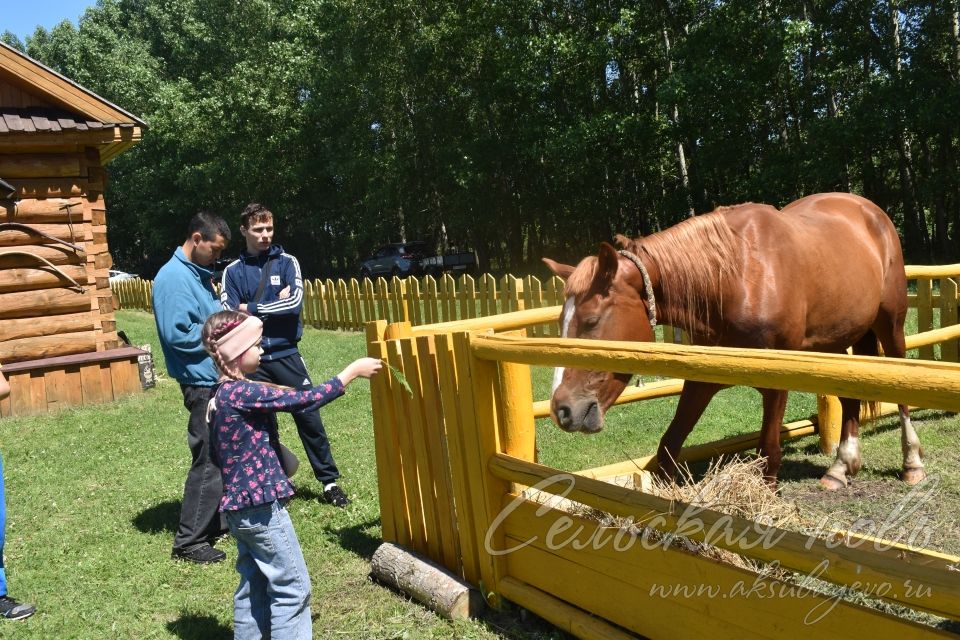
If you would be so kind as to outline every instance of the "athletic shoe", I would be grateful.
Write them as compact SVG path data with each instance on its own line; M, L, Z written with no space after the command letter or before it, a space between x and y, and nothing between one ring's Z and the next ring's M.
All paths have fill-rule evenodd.
M0 599L0 618L12 620L17 620L27 618L35 613L35 606L24 603L20 603L14 599L8 596L2 596Z
M184 560L199 564L211 564L220 562L225 560L226 554L222 551L215 549L209 543L204 543L188 549L173 549L171 556L173 559Z
M339 508L343 508L352 503L350 499L337 484L333 484L323 492L323 501Z

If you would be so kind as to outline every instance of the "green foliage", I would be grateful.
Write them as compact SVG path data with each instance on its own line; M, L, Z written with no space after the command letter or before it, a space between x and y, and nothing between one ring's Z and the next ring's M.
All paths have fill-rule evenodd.
M142 144L113 162L108 190L110 238L118 263L147 274L166 259L190 214L204 207L234 219L248 200L266 201L281 217L277 240L297 255L309 276L353 274L358 260L382 241L414 238L477 248L482 270L521 272L536 268L542 255L575 260L615 233L646 234L720 205L752 200L780 205L815 191L851 190L877 201L899 224L911 262L957 260L960 201L960 62L956 4L864 1L838 3L675 0L652 4L469 0L454 4L428 0L99 0L74 27L67 22L29 36L24 47L33 56L145 119L151 124Z

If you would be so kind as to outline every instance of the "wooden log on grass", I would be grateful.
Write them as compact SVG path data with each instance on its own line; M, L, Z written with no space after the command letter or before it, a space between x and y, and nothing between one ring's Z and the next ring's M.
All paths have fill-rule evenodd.
M483 602L480 594L471 589L469 585L432 562L421 558L400 546L387 542L380 545L374 554L371 563L371 574L379 581L403 592L449 620L461 620L476 616L479 612Z

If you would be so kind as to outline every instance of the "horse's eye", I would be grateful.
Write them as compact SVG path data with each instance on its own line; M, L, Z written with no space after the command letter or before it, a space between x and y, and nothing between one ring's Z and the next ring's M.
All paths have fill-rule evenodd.
M599 322L600 318L599 316L591 316L583 320L581 324L584 331L589 331L596 327Z

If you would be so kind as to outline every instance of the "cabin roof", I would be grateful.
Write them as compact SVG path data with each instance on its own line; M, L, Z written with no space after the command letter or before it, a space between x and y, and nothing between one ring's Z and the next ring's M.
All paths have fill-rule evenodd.
M37 105L25 104L0 107L2 118L0 133L11 132L33 133L57 131L52 128L51 115L55 117L60 130L81 131L105 127L147 127L143 120L83 87L7 44L0 42L0 80L38 99ZM32 111L36 106L47 107L47 112L42 109Z
M104 123L98 120L90 120L67 110L49 107L35 107L17 108L0 106L0 133L17 132L30 133L37 132L86 131L103 129L110 126L118 126L124 128L133 128L133 123Z

